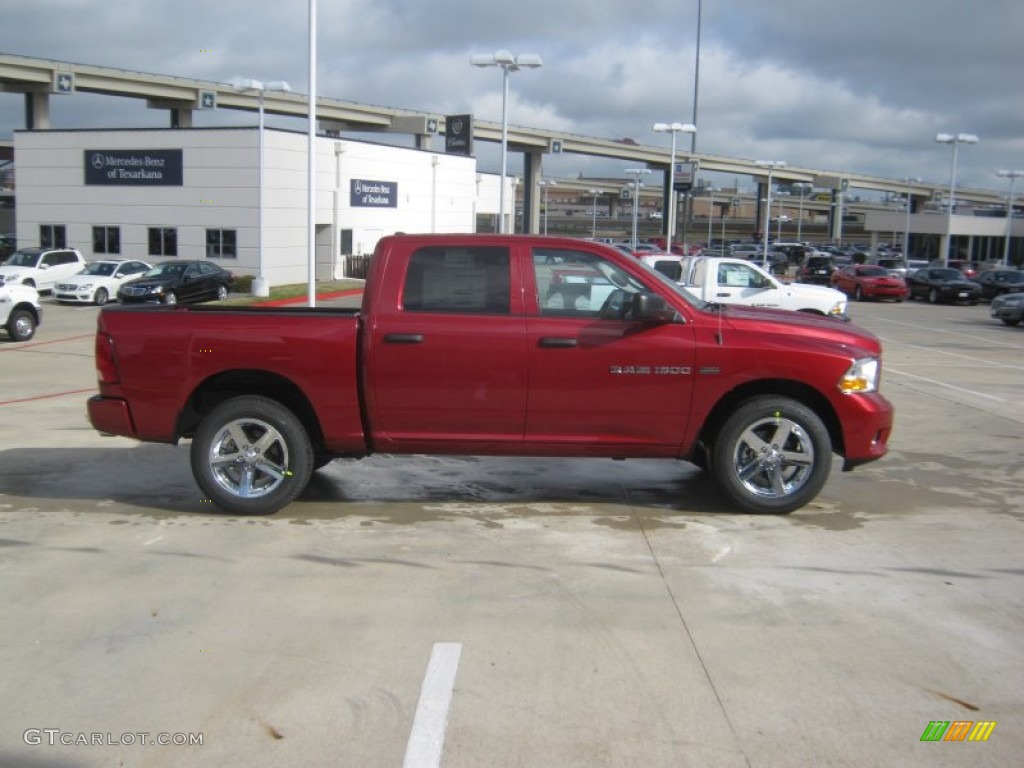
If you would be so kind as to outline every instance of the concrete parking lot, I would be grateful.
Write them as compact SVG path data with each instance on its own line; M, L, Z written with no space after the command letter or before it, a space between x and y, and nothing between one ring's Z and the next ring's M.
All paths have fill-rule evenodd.
M917 304L851 304L851 316L885 341L884 391L898 409L890 456L852 473L835 472L817 502L784 518L734 515L695 468L674 462L380 457L328 465L298 501L270 518L237 518L205 507L189 472L187 446L156 446L97 436L85 419L84 401L95 387L92 353L96 308L60 307L47 300L44 324L30 344L0 343L0 607L0 766L352 766L527 767L1010 766L1024 753L1024 599L1022 459L1024 331L991 321L987 308ZM921 741L932 722L995 723L987 741Z

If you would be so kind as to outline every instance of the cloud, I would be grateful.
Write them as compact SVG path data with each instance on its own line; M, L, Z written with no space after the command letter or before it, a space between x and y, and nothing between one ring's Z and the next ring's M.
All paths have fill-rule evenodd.
M737 157L784 159L794 165L892 177L948 178L949 150L932 142L937 131L970 131L983 141L961 155L960 183L999 188L996 167L1023 167L1024 86L1019 76L1024 6L1014 0L990 0L982 5L921 0L864 0L842 3L815 0L716 0L702 3L698 151ZM508 113L513 124L657 144L667 140L649 131L655 121L692 119L698 0L650 0L642 5L574 0L521 0L513 7L462 0L318 0L318 92L348 101L449 114L469 111L485 120L501 119L501 73L471 68L468 55L500 49L541 54L544 68L512 75ZM0 31L1 52L224 82L235 76L288 80L297 92L308 92L306 2L255 5L241 0L105 0L35 0L30 3L7 3ZM124 119L125 126L162 123L165 116L136 104L96 102L77 95L55 107L56 115L68 127L87 121ZM21 126L21 97L0 93L0 137ZM594 169L592 158L546 158L552 166Z

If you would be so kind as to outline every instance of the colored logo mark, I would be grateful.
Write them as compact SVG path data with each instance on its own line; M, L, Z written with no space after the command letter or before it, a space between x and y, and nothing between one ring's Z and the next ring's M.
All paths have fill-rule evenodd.
M991 735L996 725L996 721L930 721L919 741L935 742L940 741L987 741Z

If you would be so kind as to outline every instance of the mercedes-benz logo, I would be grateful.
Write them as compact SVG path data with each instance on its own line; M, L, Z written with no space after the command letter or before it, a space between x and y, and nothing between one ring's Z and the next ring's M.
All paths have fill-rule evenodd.
M357 180L355 182L355 191L356 195L361 195L362 193L362 186L361 181Z
M91 163L92 167L96 170L101 170L104 166L104 159L102 154L98 153L94 153L91 159Z

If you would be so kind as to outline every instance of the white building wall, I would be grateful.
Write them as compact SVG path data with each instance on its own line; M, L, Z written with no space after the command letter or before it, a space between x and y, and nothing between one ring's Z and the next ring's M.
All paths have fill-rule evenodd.
M262 266L259 255L259 173L258 130L252 127L233 129L58 131L16 131L15 148L18 169L17 228L20 246L38 243L40 224L64 224L69 246L78 247L89 260L104 255L93 253L92 226L119 226L122 257L159 261L166 257L149 255L148 230L152 227L177 228L179 259L206 258L206 229L236 230L237 258L211 260L239 274L257 275L261 268L270 286L307 280L307 135L271 129L265 131L264 162L264 244ZM473 232L477 210L497 210L497 182L481 196L475 159L341 139L317 138L316 170L317 279L341 276L334 244L341 242L340 231L351 230L352 253L371 253L379 237L396 232ZM178 149L182 151L183 181L182 186L98 186L85 184L84 150ZM359 207L350 199L351 179L388 182L398 187L394 207Z

